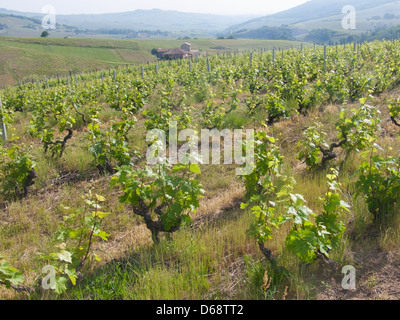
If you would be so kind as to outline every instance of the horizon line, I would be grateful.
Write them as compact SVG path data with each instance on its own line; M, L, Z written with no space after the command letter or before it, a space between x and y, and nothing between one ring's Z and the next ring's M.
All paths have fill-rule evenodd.
M131 13L139 11L157 11L172 12L192 14L206 15L223 16L234 16L238 17L241 16L247 16L260 17L274 14L280 12L288 10L286 9L281 11L277 11L266 13L209 13L203 12L187 11L183 11L175 9L162 9L158 8L146 9L138 9L123 11L113 11L97 13L57 13L57 15L97 15L112 14L116 14ZM9 9L4 7L0 7L0 10L4 10L12 12L17 12L19 13L45 15L46 13L30 11L21 11L13 9Z

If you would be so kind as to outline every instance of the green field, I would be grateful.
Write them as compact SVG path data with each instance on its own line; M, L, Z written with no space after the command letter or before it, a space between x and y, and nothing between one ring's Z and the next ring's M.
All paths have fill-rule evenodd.
M75 73L103 69L112 67L153 62L157 60L149 52L154 48L179 48L184 41L180 40L131 40L60 38L17 38L1 37L0 42L0 87L16 84L20 81L38 80L47 77L66 76L70 71ZM301 42L241 39L235 40L218 40L210 38L189 40L193 48L212 54L217 54L225 51L211 49L220 46L226 48L226 51L236 50L243 51L265 49L270 50L274 47L278 49L287 49L299 47Z

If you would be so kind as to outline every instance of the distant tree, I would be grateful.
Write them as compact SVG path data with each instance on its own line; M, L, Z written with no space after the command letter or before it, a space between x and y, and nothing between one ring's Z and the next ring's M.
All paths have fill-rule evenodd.
M157 55L158 54L158 50L156 49L152 49L151 52L152 55Z
M318 44L326 44L331 42L336 33L335 31L328 29L314 29L306 36L305 40L310 42L314 42Z
M41 37L43 37L44 38L49 36L49 32L45 30L45 31L42 32Z
M387 13L384 15L384 19L388 20L393 19L397 18L396 17L396 16L395 14Z
M218 40L222 40L226 38L223 36L218 36L217 38Z

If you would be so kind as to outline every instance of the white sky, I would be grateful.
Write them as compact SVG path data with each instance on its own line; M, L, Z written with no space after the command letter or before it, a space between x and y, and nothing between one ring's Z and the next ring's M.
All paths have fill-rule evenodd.
M15 0L0 0L0 8L28 12L41 12L44 5L51 5L55 7L56 13L61 14L94 13L120 12L133 11L139 9L152 9L175 10L184 12L207 13L231 15L251 14L260 15L266 15L285 10L306 2L309 0L211 0L110 0Z

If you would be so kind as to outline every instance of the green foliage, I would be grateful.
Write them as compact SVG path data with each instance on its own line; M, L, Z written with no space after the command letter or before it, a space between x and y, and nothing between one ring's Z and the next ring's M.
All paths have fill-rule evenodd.
M203 196L204 191L200 183L195 177L202 172L197 164L178 165L172 166L166 163L163 164L159 164L154 168L147 167L143 169L133 169L128 166L121 167L119 171L112 179L111 186L121 185L124 195L119 199L123 203L127 203L132 205L134 213L143 217L148 228L153 232L154 240L158 243L158 232L173 232L180 228L181 225L189 224L191 220L189 213L195 212L199 205L199 199ZM153 221L152 214L159 216L158 221Z
M352 109L350 113L343 110L340 112L339 119L336 125L339 132L338 137L340 140L344 139L346 141L343 147L347 152L354 151L361 151L370 148L377 139L377 132L380 128L380 120L379 116L380 112L376 107L365 104L366 99L360 99L361 105L360 109Z
M92 245L98 241L107 241L110 235L101 229L102 222L111 213L100 211L102 208L100 204L106 202L105 198L95 193L91 189L83 198L85 203L85 207L77 209L63 208L70 213L64 217L55 235L53 243L55 251L51 253L41 255L41 260L54 268L56 272L56 277L53 289L58 294L64 293L67 290L68 278L73 285L76 285L79 271L88 260L93 258L97 261L101 261Z
M380 220L388 216L388 214L393 214L397 212L399 208L400 188L400 157L390 157L384 158L371 152L369 159L363 162L356 173L358 180L356 184L357 196L363 195L364 196L370 212L374 217L374 221ZM371 151L376 152L378 148L375 148Z
M336 123L337 137L341 142L328 144L325 139L327 135L322 129L321 124L317 123L303 131L303 139L299 141L298 146L299 151L298 155L298 159L305 162L310 169L338 157L334 150L340 147L346 151L347 155L353 151L362 151L371 147L377 139L377 133L380 128L379 110L375 107L365 104L365 99L360 99L362 106L358 109L353 109L350 111L342 110L339 115L339 119Z
M4 148L0 143L0 184L2 193L6 199L11 200L16 198L21 199L27 195L29 186L33 184L33 181L36 176L36 165L31 156L22 149L20 145L14 144L8 148Z
M202 109L201 113L203 121L203 126L204 126L210 129L220 129L224 126L227 115L238 109L241 102L239 96L243 91L242 84L236 84L233 79L231 74L228 74L224 80L220 79L219 85L223 88L221 88L222 92L221 96L223 100L223 103L218 103L215 99L217 95L208 85L204 90L205 100L205 104Z
M273 184L273 176L280 176L283 163L283 158L280 154L275 138L267 135L267 133L259 131L255 135L254 141L249 142L254 144L254 168L250 174L244 176L244 182L246 190L245 199L249 200L253 197L259 198L262 196L268 197L276 193ZM249 147L245 143L245 148Z
M45 153L50 150L52 157L62 158L66 145L67 141L72 138L73 131L72 130L76 122L75 116L76 111L72 105L69 105L66 99L67 91L57 90L53 91L47 92L43 99L33 111L33 118L31 121L30 133L34 138L39 138L43 144ZM66 131L70 132L61 140L56 137L60 135Z
M279 95L275 94L267 94L264 96L265 106L266 110L268 114L268 118L267 122L269 125L273 124L273 123L289 117L289 113L287 109L284 105L282 99L280 99Z
M233 92L229 93L229 86L225 86L224 90L226 89L223 94L224 103L217 103L216 99L217 94L211 90L213 89L207 88L207 98L201 112L202 117L204 126L210 129L221 129L224 123L225 118L227 114L237 109L240 101L237 97L240 91L240 89L237 90L231 87L230 88ZM230 111L226 111L225 107L226 99L230 96L232 97Z
M131 150L128 144L128 140L127 136L129 131L135 127L136 118L128 112L123 115L123 116L121 121L113 124L109 130L100 129L100 124L97 119L88 125L90 138L92 142L89 147L89 150L94 158L93 164L98 168L101 173L107 172L112 173L114 172L114 168L113 161L115 161L117 166L129 165L132 164L132 157Z
M173 108L174 104L173 101L172 96L174 85L173 81L169 81L165 89L160 91L161 98L161 102L157 107L146 110L142 113L147 119L145 122L146 129L149 131L154 129L158 129L164 131L168 136L170 121L181 120L187 125L191 122L191 116L186 111L180 120L180 116L173 116Z
M389 109L389 114L391 118L392 121L398 126L400 126L400 124L398 123L400 112L400 97L396 99L394 99L392 100L388 107Z
M151 91L151 89L147 83L143 81L139 80L132 81L124 77L119 77L116 83L110 84L105 85L104 89L106 97L106 102L109 103L110 107L119 110L125 109L130 112L135 113L141 111L146 103Z
M241 205L242 209L249 208L254 218L247 232L250 237L254 237L262 248L265 242L273 237L273 230L279 230L283 224L292 223L286 242L287 249L293 252L303 261L309 263L315 260L319 254L329 257L329 251L338 246L339 240L343 234L345 229L339 217L341 211L350 207L340 199L340 189L337 181L338 173L335 169L327 178L330 191L325 194L325 198L321 199L324 205L322 214L316 216L311 209L307 207L306 201L302 195L292 193L294 180L282 174L282 158L274 144L276 140L259 131L256 135L255 143L254 170L250 175L244 176L247 202ZM270 261L274 261L271 257L271 252L265 255ZM316 217L316 222L312 223L312 217ZM282 209L286 202L285 210ZM264 249L264 253L270 251Z
M173 120L172 116L172 112L170 110L168 105L163 107L162 106L151 110L147 110L143 112L143 114L148 120L145 121L146 129L149 131L154 129L158 129L163 131L167 133L169 132L169 128L170 122L171 121Z
M24 281L24 277L20 271L13 267L0 255L0 284L6 285L4 286L8 289L9 289L13 286L17 286L22 284Z
M355 101L363 96L368 93L368 91L372 89L372 87L371 78L367 76L362 72L354 72L354 74L350 76L346 79L348 83L348 85L349 97L351 101Z
M341 220L340 214L344 211L348 211L349 205L341 199L340 184L337 182L338 172L332 168L332 174L327 175L329 190L325 195L325 198L320 198L323 204L323 209L321 214L317 216L314 224L310 220L310 216L315 216L313 212L305 206L305 201L302 197L291 195L291 203L287 211L293 221L294 226L289 233L286 241L287 249L291 251L295 254L303 261L307 263L311 263L321 254L329 258L329 251L339 246L339 241L345 230L344 224Z
M254 218L247 232L248 235L256 239L258 243L263 243L268 239L272 239L272 227L278 228L284 221L283 215L277 215L277 202L282 202L289 194L293 186L294 180L282 175L283 158L280 154L274 138L269 136L264 132L258 132L255 134L254 145L254 166L253 171L249 174L244 176L244 183L246 191L245 199L247 203L242 203L241 208L245 209L249 207Z
M394 99L389 105L389 107L390 115L394 117L394 118L398 118L398 117L400 113L400 98L396 99Z
M256 111L260 106L263 102L261 98L257 95L256 94L252 94L252 95L245 99L245 103L247 108L248 114L252 117L254 117Z
M321 163L322 159L321 157L322 153L320 146L324 146L327 150L329 147L325 139L327 135L321 128L323 126L319 123L315 123L314 125L307 128L303 133L303 139L299 141L298 146L299 149L298 158L301 161L305 161L308 167L314 167Z
M208 128L211 129L215 128L220 129L221 129L222 125L224 122L225 115L224 108L220 105L216 104L216 102L211 98L211 100L208 100L205 105L202 109L202 113L203 125ZM210 96L212 97L213 95Z

